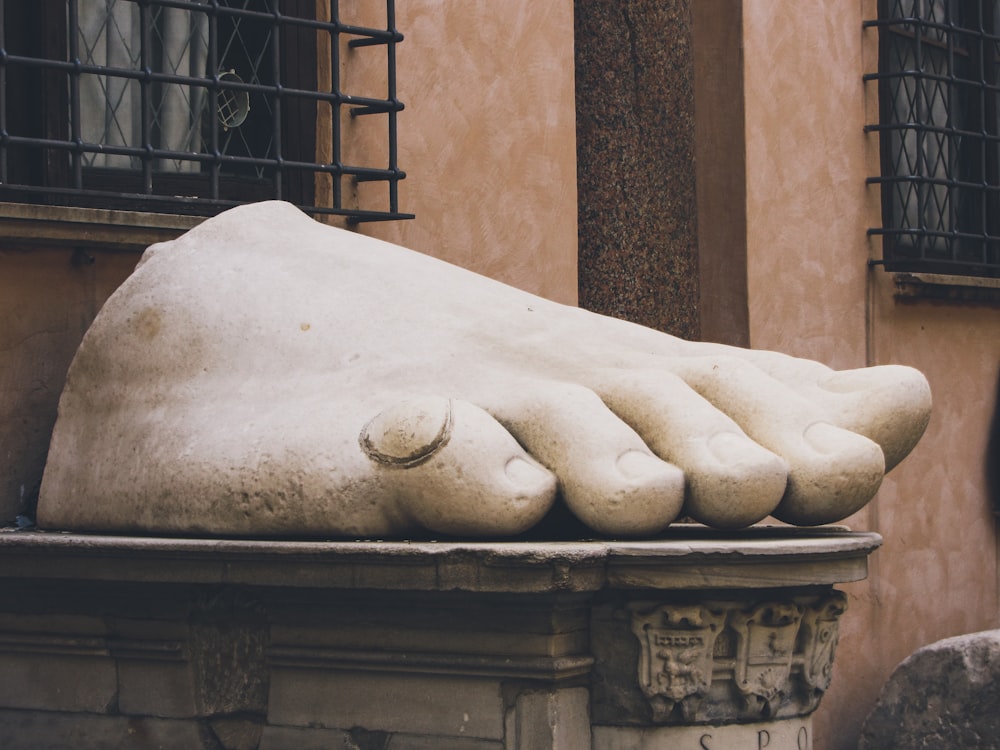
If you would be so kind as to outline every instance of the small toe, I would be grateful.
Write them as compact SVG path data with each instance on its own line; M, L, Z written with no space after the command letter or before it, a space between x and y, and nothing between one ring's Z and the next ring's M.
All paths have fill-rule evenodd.
M560 490L565 502L576 517L594 531L610 535L636 536L657 533L677 518L683 503L683 474L679 469L654 455L635 431L610 411L593 391L574 384L545 381L525 381L494 395L492 401L484 405L516 438L534 456L558 476Z
M837 522L859 510L871 500L880 487L884 474L884 459L879 445L862 436L828 423L816 422L805 428L797 439L792 431L776 441L775 450L783 452L792 467L785 496L773 514L778 519L791 524L810 526Z
M829 421L843 428L865 436L879 444L885 457L886 471L890 470L906 457L922 436L930 419L932 400L929 384L923 374L914 368L901 365L880 365L840 371L833 370L819 363L774 352L746 350L733 350L733 356L747 361L820 407Z
M751 440L736 423L676 376L668 372L608 370L600 373L595 389L610 408L636 431L657 455L677 466L684 472L686 483L684 514L715 528L737 528L750 525L768 516L780 502L786 488L788 465L783 459Z
M753 440L784 459L789 466L788 481L784 496L774 513L780 520L800 525L817 525L841 520L863 507L877 492L885 471L885 459L878 444L864 436L832 424L823 405L809 399L745 361L735 358L694 358L681 365L684 380L714 405L734 419Z
M430 396L404 400L379 413L362 431L359 441L386 491L394 497L401 513L429 531L446 534L472 536L509 536L525 532L541 520L555 501L557 483L554 475L525 451L491 415L469 402Z

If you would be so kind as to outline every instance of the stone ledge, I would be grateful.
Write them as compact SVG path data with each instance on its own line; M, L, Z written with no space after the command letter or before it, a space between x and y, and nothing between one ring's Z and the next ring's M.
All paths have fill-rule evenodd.
M137 537L32 531L0 532L0 578L84 580L131 582L195 583L349 589L542 593L597 591L609 586L620 589L687 590L827 585L863 579L867 574L867 556L882 543L879 534L829 527L808 529L762 526L731 533L716 532L699 526L677 526L658 539L643 541L520 542L282 541Z
M895 285L895 295L897 299L911 302L919 300L940 301L969 304L987 304L994 305L1000 303L1000 278L963 276L909 272L898 272L893 274L893 281Z
M75 246L88 245L110 246L118 249L140 251L153 243L173 239L203 221L203 217L103 209L0 202L0 233L5 241L20 240L32 243L70 243Z

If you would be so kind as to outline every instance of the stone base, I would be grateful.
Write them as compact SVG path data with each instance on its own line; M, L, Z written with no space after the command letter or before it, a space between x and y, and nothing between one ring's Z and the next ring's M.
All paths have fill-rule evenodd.
M810 748L810 715L827 686L843 598L832 585L862 578L878 536L830 529L761 528L731 535L682 527L653 542L481 543L276 542L105 537L33 532L0 533L0 574L6 594L0 604L0 747L10 750L63 746L227 750L346 747L365 750L561 750L680 747Z

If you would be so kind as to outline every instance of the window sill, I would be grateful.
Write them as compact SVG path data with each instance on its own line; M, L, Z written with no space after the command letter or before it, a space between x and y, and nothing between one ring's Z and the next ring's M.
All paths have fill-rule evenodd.
M14 240L32 243L67 243L77 246L110 246L115 249L140 251L153 243L173 239L205 219L200 217L141 212L0 202L0 236L5 243Z
M897 299L909 301L924 300L932 300L959 303L1000 305L1000 279L994 278L906 272L891 274L896 288L895 295Z

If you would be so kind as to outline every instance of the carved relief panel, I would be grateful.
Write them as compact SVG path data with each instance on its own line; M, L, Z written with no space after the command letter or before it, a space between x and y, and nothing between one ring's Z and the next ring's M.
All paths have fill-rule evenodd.
M633 601L609 609L604 617L595 617L593 635L597 681L592 709L598 721L649 724L756 722L804 716L814 711L830 682L840 616L846 609L846 595L832 589L817 593L794 595L788 592L773 592L769 598L735 601L715 599L696 602ZM632 664L634 671L627 674L621 664ZM630 641L615 644L605 638Z

